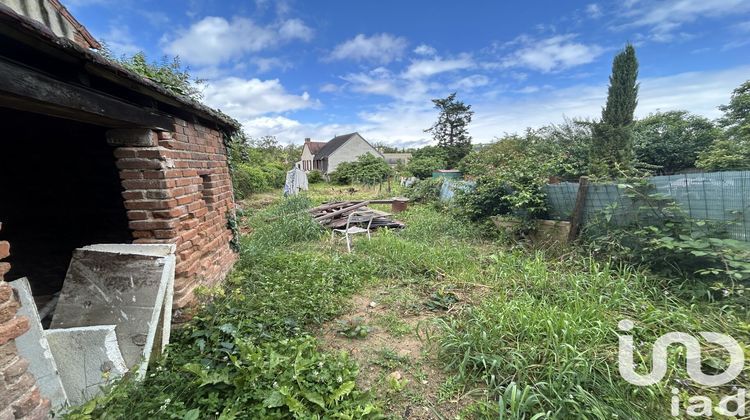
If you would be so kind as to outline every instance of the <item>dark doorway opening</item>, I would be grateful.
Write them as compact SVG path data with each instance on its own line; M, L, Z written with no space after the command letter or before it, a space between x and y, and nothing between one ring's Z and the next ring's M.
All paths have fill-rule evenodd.
M99 243L131 243L132 238L121 194L122 190L112 148L105 140L106 128L32 113L0 108L3 135L0 144L0 239L10 241L11 255L6 261L12 265L5 281L28 277L34 296L43 298L58 292L61 288L73 250L78 247Z

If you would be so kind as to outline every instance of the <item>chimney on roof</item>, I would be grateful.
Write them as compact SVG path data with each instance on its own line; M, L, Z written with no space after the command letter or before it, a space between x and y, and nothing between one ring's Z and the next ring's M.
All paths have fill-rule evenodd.
M310 143L311 139L309 138L305 138L305 143Z

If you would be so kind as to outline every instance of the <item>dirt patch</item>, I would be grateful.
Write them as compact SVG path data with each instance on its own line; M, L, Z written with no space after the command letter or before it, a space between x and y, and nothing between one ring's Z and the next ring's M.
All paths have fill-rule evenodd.
M425 337L434 326L432 321L443 313L426 310L414 311L419 304L414 299L423 299L407 290L382 287L362 292L353 298L349 310L339 318L322 326L318 335L323 348L327 350L346 351L360 366L358 385L373 392L383 404L387 413L397 418L424 419L454 418L465 404L454 400L444 393L447 376L435 359L435 354ZM368 331L365 336L359 336L362 330Z

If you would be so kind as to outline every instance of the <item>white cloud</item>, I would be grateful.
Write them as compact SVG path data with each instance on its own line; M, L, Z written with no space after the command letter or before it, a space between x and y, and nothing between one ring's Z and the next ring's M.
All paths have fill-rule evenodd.
M527 94L539 92L541 88L539 86L533 85L529 85L515 91L518 93Z
M463 54L454 59L445 59L438 57L426 60L416 60L412 62L403 74L406 79L423 79L441 73L471 68L474 67L474 62L468 54Z
M395 101L358 114L358 120L338 123L305 123L283 116L259 116L243 119L245 130L251 135L276 135L280 142L300 144L305 137L324 140L346 132L359 131L366 139L401 146L417 146L430 143L429 135L422 131L434 124L437 114L428 100L420 102ZM476 113L468 129L476 142L486 142L507 132L521 132L527 127L538 127L552 123L562 122L564 116L573 117L599 117L606 98L607 87L605 82L597 84L578 85L556 90L548 86L541 86L535 91L522 96L501 96L493 101L470 97L462 99L471 104ZM731 91L745 81L750 71L749 65L718 71L690 72L663 77L642 79L637 116L642 117L652 112L682 109L712 118L721 115L716 106L728 102Z
M486 76L477 74L464 77L451 84L451 88L457 90L471 91L479 87L485 86L489 84L491 80Z
M408 43L405 38L385 33L381 33L368 37L363 34L358 34L353 38L342 43L336 46L329 56L328 60L342 60L367 61L382 64L387 64L402 57L406 49Z
M625 16L630 22L624 26L649 27L655 41L668 42L673 40L672 33L677 31L682 26L704 17L717 17L729 15L736 15L750 10L750 3L746 0L668 0L659 2L633 3L626 6Z
M279 34L282 39L292 40L293 39L298 39L306 41L310 41L313 37L314 33L312 29L299 19L290 19L284 22L283 22L279 29Z
M740 22L732 26L732 27L735 31L742 32L750 32L750 20L742 22Z
M355 125L339 124L331 123L327 124L313 123L304 123L297 120L281 116L268 117L264 116L250 119L243 122L243 129L248 136L257 137L269 135L275 136L280 143L287 144L300 144L308 137L318 140L324 141L341 134L352 132L359 130L361 126Z
M436 55L437 52L435 48L431 46L424 44L420 44L420 45L416 47L413 51L415 54L425 56L432 56Z
M194 64L203 65L217 64L241 56L246 53L255 52L274 47L290 41L297 40L308 41L312 36L312 30L301 21L297 19L286 20L278 24L263 26L256 24L253 20L242 17L235 17L230 21L222 17L216 17L208 16L193 24L187 29L179 30L175 36L163 38L163 48L167 53L180 56L183 61Z
M596 3L592 3L587 5L585 10L587 15L592 19L596 19L602 16L603 13L601 7Z
M251 61L256 65L258 73L265 73L269 71L274 69L285 70L291 68L292 64L289 62L280 58L274 57L268 57L264 58L255 58Z
M131 56L143 50L135 42L134 38L130 32L129 27L124 25L116 25L112 24L109 29L108 32L98 37L111 51L117 58L123 55Z
M520 67L538 70L546 73L566 69L591 62L603 52L603 48L595 44L588 45L574 41L576 34L565 34L543 39L533 39L526 36L522 36L513 41L511 45L521 45L518 49L503 59L502 66L507 68Z
M551 123L560 123L564 116L573 117L589 117L598 118L606 99L607 88L606 83L597 85L580 85L558 90L547 90L518 99L507 99L503 101L491 103L476 103L473 108L476 112L474 120L470 128L472 135L485 141L508 132L521 132L527 127L538 127ZM720 71L690 72L663 77L642 79L636 116L643 117L658 110L665 111L682 109L711 118L717 117L721 114L717 107L721 104L728 102L731 91L744 81L750 73L750 66L742 66Z
M93 5L98 5L107 4L111 2L111 0L66 0L65 5L69 8L78 8L87 7Z
M468 129L476 142L486 142L507 132L521 132L527 128L562 122L564 116L598 118L606 99L607 87L605 80L598 84L582 84L556 90L548 85L527 87L525 95L519 96L500 95L494 98L468 97L461 98L471 104L476 113ZM656 78L642 78L637 116L642 117L652 112L682 109L712 118L721 115L716 106L728 102L731 91L745 81L750 71L750 65L719 71L691 72ZM422 131L434 122L437 115L428 100L420 102L408 102L397 99L390 103L358 115L360 121L351 128L360 132L367 138L401 146L426 144L430 142L429 136Z
M339 86L333 83L326 83L321 86L319 90L320 92L329 93L339 92L340 88Z
M318 106L318 102L311 99L307 91L300 95L291 94L286 91L278 79L262 80L256 78L250 79L245 79L234 77L227 78L210 81L204 91L205 103L210 106L219 109L243 122L264 115L280 113Z
M352 90L356 92L363 93L398 97L400 89L398 85L398 80L386 69L381 67L373 70L367 73L353 73L343 76L342 79L349 83Z

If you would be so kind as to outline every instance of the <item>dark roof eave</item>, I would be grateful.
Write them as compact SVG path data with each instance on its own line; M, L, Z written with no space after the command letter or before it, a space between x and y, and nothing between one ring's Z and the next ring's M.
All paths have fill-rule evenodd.
M84 61L86 69L126 88L148 96L157 101L174 106L185 108L190 112L206 120L213 122L228 132L236 132L241 128L241 124L236 120L218 110L213 109L187 97L173 93L158 84L107 59L96 52L88 50L69 39L56 36L51 30L39 22L20 15L5 5L0 4L0 31L22 42L24 37L30 37L41 44L37 46L29 44L29 48L36 48L43 52L50 48L71 58Z

